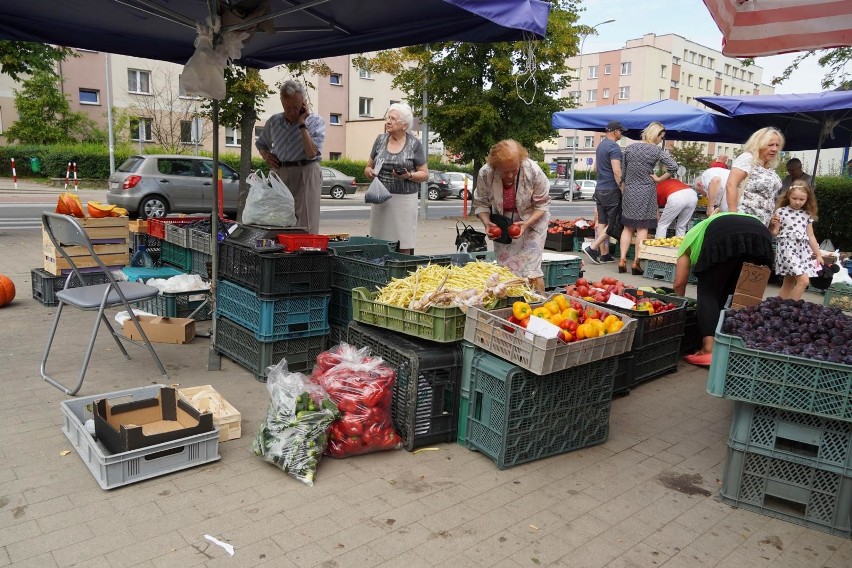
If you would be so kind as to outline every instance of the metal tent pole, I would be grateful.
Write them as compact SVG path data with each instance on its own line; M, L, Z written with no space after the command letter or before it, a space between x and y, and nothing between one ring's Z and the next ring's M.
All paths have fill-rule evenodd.
M211 193L212 197L211 216L211 284L210 295L212 323L208 356L208 371L216 371L221 370L221 357L217 352L215 348L217 336L216 331L217 327L216 310L216 292L218 277L218 221L219 217L218 202L218 189L220 172L219 167L219 140L218 119L219 103L218 99L212 99L213 159Z

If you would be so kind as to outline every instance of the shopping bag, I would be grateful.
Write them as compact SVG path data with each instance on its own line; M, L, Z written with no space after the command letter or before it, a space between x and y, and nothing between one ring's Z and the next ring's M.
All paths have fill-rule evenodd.
M471 226L459 221L456 226L457 232L455 243L458 252L462 253L473 252L482 252L488 250L485 233L478 231ZM464 228L461 232L459 229L459 222Z

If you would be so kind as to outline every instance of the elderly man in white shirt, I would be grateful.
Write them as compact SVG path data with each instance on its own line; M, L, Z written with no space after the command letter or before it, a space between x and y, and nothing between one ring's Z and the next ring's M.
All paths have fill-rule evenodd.
M725 197L725 188L728 177L731 172L729 169L721 167L711 167L704 171L696 180L695 184L697 190L702 191L707 195L708 201L706 215L709 217L715 213L727 211L727 205Z

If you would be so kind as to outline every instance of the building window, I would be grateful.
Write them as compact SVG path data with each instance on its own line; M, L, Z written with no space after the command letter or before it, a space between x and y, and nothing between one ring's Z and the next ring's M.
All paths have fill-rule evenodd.
M693 83L693 74L692 76L691 74L687 76L687 85L691 87Z
M342 85L342 75L338 73L332 73L329 78L329 81L331 85L335 85L339 86Z
M703 85L704 79L700 77L699 76L698 83L698 87L699 89L703 89L704 87L704 83Z
M730 75L730 66L729 64L725 64L724 73L726 75Z
M686 61L684 62L689 61L688 56L688 50L684 49L683 54L683 60Z
M692 97L687 96L686 99L686 103L689 104L691 103L692 99Z
M708 62L707 66L709 67L707 68L713 69L714 67L715 60L712 58L708 57L707 62Z
M132 93L150 94L150 72L141 70L128 69L128 91Z
M579 137L568 137L566 140L566 147L569 148L573 148L577 146L578 145Z
M629 99L630 95L630 87L620 87L619 90L619 99L622 100Z
M143 141L148 142L152 141L152 123L151 119L145 118L132 118L130 121L130 139L133 141L140 141L140 128L142 131Z
M680 58L676 57L673 57L672 60L672 64L675 65L679 65L680 63Z
M361 68L360 70L359 68L359 77L362 79L372 79L372 72L369 70Z
M342 121L342 115L338 113L331 113L329 117L329 124L332 125L341 125Z
M610 89L608 88L604 88L603 91L602 95L603 99L609 99L610 95Z
M610 75L611 73L611 64L605 64L604 69L604 74L606 75Z
M180 121L180 142L183 144L193 144L192 135L192 121Z
M585 136L584 139L584 147L588 149L590 148L594 148L594 136Z
M360 97L359 100L359 115L365 117L372 117L372 104L373 100L372 98Z
M704 55L700 55L698 56L699 60L699 64L700 66L704 66L705 62L705 57Z
M225 127L225 146L241 146L241 140L240 131L238 127Z
M659 92L659 100L663 100L665 97L665 93L664 89L660 89Z
M339 152L330 152L329 155L329 159L334 161L339 160L342 158L342 154Z
M622 62L621 65L621 75L628 75L631 73L631 69L632 67L631 62Z
M590 79L594 79L598 77L598 66L590 66L588 69L588 78Z
M256 126L254 129L254 137L256 141L258 139L261 134L263 130L263 127Z
M666 78L667 76L667 66L665 65L661 65L661 78Z
M578 91L570 91L568 95L571 100L571 101L575 103L579 101L580 97L580 92Z
M723 88L723 93L726 97L728 94L728 87L726 84Z
M595 89L593 90L588 90L587 93L587 102L595 102L597 99L597 90Z
M673 88L678 88L679 86L679 82L677 81L672 80L670 83L670 87Z
M691 51L690 52L690 61L693 63L697 62L696 61L696 53Z
M748 72L748 81L751 82L753 81L753 74L752 72Z
M82 104L90 104L95 105L99 104L99 90L85 89L81 88L79 91L79 102Z

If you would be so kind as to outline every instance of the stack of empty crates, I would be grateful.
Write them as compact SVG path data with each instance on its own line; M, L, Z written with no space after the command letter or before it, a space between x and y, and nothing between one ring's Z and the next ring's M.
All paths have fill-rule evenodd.
M130 263L128 217L107 217L105 218L81 218L77 219L92 242L97 255L110 269L119 270ZM58 303L56 292L62 289L72 272L70 265L53 245L43 229L43 267L31 269L32 291L33 298L48 306L54 306ZM70 277L69 287L106 283L108 278L100 269L85 247L63 245L63 249L74 261L83 274L84 283L75 276Z
M265 380L268 366L276 364L283 358L287 360L289 371L311 372L318 354L326 349L329 331L328 314L330 297L329 276L330 256L328 252L264 252L246 244L227 240L219 243L218 282L216 294L217 330L214 344L217 351L251 371L259 381Z
M734 506L845 537L852 536L852 366L779 354L747 348L740 337L722 333L720 319L707 388L709 393L735 400L720 500Z

